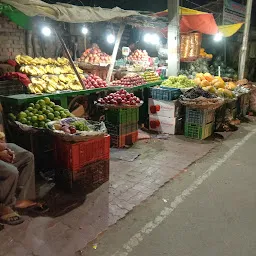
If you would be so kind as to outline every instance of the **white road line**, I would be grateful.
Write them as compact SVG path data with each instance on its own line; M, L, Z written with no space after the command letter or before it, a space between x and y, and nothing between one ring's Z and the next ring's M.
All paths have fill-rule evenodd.
M130 254L136 246L137 246L141 243L146 235L149 234L165 220L187 197L196 189L215 171L232 156L235 152L239 148L256 133L256 128L249 133L240 141L235 145L221 158L219 158L217 162L209 167L203 174L199 177L186 189L179 195L175 197L174 201L172 201L169 207L165 207L159 214L155 219L149 222L139 231L134 235L123 245L121 249L114 253L112 256L126 256Z

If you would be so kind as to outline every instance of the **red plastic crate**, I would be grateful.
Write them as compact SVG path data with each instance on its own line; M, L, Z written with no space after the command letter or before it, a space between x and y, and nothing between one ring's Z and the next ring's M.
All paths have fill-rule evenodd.
M87 165L80 169L79 171L75 172L65 169L61 169L56 171L56 185L60 188L67 190L78 191L83 190L89 192L97 188L101 185L109 180L109 160L101 160Z
M110 155L110 136L106 134L106 136L82 142L78 142L74 143L67 142L60 139L56 139L55 146L55 159L58 168L64 168L68 169L72 171L79 171L83 167L88 164L96 161L101 160L109 159Z
M111 135L111 146L119 148L125 147L125 145L131 145L135 143L138 139L138 131L137 131L124 135L119 136Z

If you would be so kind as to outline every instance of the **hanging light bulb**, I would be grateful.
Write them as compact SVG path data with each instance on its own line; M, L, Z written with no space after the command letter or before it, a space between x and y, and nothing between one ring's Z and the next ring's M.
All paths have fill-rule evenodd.
M50 36L52 32L50 28L46 26L44 26L41 31L44 36Z
M81 30L82 34L86 35L88 32L88 28L84 26L83 26Z
M112 34L107 35L107 39L106 37L108 43L111 44L113 44L115 41L115 36Z
M223 34L219 32L215 34L214 37L214 41L218 42L222 40L223 38Z

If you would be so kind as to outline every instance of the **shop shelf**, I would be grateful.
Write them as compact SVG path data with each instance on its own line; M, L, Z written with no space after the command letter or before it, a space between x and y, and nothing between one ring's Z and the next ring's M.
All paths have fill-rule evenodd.
M124 135L119 136L113 135L111 135L111 146L118 148L122 148L126 146L127 145L131 145L135 143L138 139L138 131L137 131Z
M139 108L119 108L117 109L110 109L105 112L105 117L107 122L114 124L120 124L133 123L138 122L139 116Z
M153 99L163 100L166 101L170 101L178 99L181 94L181 93L180 89L164 87L160 87L162 88L151 88L151 95Z
M80 169L76 172L71 171L73 170L65 169L58 169L57 168L55 177L56 183L56 185L60 188L67 190L79 191L82 190L89 192L97 188L109 180L109 160L100 160L102 161L97 161L84 166L84 167Z
M119 136L128 134L134 132L138 130L138 123L131 123L125 124L113 125L112 123L106 122L105 123L106 127L108 131L108 134L113 135Z
M191 138L198 139L202 140L212 135L214 128L214 124L213 122L208 124L202 126L202 125L193 124L189 123L185 123L185 136Z
M189 108L186 108L186 123L192 124L205 125L209 123L214 122L215 118L215 110L201 110Z
M102 160L109 159L110 153L110 136L106 134L106 136L95 138L87 141L72 143L64 141L58 138L55 142L55 159L57 167L65 168L75 172L79 170L87 164L94 162L98 160Z

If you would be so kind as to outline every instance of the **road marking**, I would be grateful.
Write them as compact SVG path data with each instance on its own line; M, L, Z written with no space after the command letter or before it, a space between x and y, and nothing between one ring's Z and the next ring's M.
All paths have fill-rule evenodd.
M121 249L114 253L112 256L126 256L130 254L136 246L137 246L141 243L146 235L149 234L165 220L183 201L196 189L215 171L232 156L235 152L239 148L256 133L256 129L255 129L249 133L240 141L235 145L221 158L219 158L217 162L209 167L202 175L195 180L192 184L173 200L169 206L164 208L155 219L149 222L139 231L134 235L123 245Z

